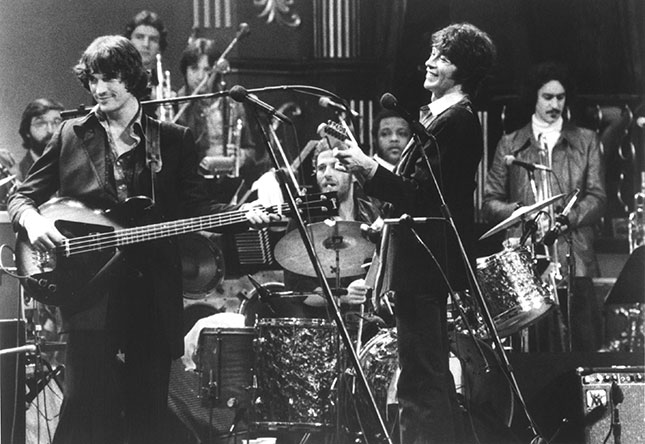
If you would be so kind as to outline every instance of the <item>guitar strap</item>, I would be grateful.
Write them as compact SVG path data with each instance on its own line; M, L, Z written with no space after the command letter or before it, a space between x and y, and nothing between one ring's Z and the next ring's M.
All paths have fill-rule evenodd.
M154 203L156 200L155 192L156 188L156 174L161 171L163 165L160 150L160 130L161 122L155 119L149 118L146 127L146 165L149 169L151 173L151 197Z

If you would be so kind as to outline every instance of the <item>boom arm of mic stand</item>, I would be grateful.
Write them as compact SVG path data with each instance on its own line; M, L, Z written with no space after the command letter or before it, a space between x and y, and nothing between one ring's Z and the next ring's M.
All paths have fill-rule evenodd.
M428 169L441 203L442 212L446 221L455 235L459 249L462 258L472 285L473 290L483 312L483 316L484 320L496 347L499 357L501 360L500 364L505 374L522 407L531 429L535 436L541 438L536 425L531 416L514 374L514 373L500 339L491 314L485 301L474 271L467 255L463 242L452 217L442 191L437 180L430 162L424 148L420 146L421 152Z
M314 250L313 244L307 232L304 222L300 213L297 209L296 201L291 189L287 186L283 186L283 191L287 202L291 210L301 236L304 245L322 289L335 322L338 328L346 350L349 356L353 367L365 391L368 395L373 413L378 420L382 435L386 439L389 444L393 444L392 440L378 408L373 394L362 368L348 332L345 326L338 306L323 272L322 266ZM269 138L257 112L253 109L253 115L261 129L261 132L264 138L271 158L278 173L276 176L281 183L284 179L282 170L277 160L279 155L274 150L282 150L282 147L278 144L274 147ZM285 157L284 152L282 152L280 157Z

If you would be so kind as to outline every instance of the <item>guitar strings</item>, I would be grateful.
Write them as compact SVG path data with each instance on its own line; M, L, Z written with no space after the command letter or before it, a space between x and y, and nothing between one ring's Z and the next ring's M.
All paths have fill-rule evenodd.
M161 238L189 232L242 222L246 220L245 213L241 211L235 214L201 216L190 222L186 219L172 221L141 227L126 228L118 231L92 234L68 239L65 245L56 248L62 253L70 255L88 252L102 248L108 248L133 243L138 240ZM158 236L161 234L167 234L167 236Z
M233 212L202 216L192 219L184 219L139 227L126 228L116 231L87 235L68 239L64 245L56 247L57 252L70 256L92 251L103 248L109 248L132 243L139 241L150 240L198 231L246 221L247 210L237 210ZM290 208L286 203L263 209L281 213ZM324 201L320 200L307 202L309 206Z

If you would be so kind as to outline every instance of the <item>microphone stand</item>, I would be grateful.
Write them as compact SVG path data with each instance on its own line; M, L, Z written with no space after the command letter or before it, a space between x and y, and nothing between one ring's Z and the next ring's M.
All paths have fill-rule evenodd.
M377 419L382 433L382 437L388 444L393 444L392 440L378 408L376 402L351 341L349 334L345 326L339 309L323 271L322 266L314 250L312 241L309 237L302 215L297 210L296 200L292 191L286 184L285 173L278 161L278 152L282 158L286 158L285 152L275 134L272 133L275 142L275 146L271 142L270 137L255 108L251 107L255 119L258 125L272 161L276 169L276 176L281 184L287 201L295 220L306 250L319 281L328 305L328 309L331 313L339 331L342 340L356 374L369 399L369 403L373 413ZM266 125L272 130L271 125Z
M149 100L141 101L140 104L142 107L149 106L153 106L167 104L173 104L186 101L190 101L202 99L207 99L220 97L228 95L228 91L220 91L211 93L192 95L161 99ZM84 105L81 105L76 109L65 110L60 113L63 120L64 120L85 115L89 112L91 108L89 108Z
M449 225L456 238L460 254L462 258L472 285L475 297L479 303L483 313L483 318L496 347L501 366L505 370L504 373L521 405L534 437L530 442L537 444L546 443L537 430L537 426L530 414L511 365L498 333L479 284L465 249L464 245L437 179L431 164L428 158L423 145L420 143L419 136L415 134L415 138L428 169L435 188L440 201L443 218ZM438 152L438 147L435 139L431 135L430 142ZM422 241L419 237L417 240Z

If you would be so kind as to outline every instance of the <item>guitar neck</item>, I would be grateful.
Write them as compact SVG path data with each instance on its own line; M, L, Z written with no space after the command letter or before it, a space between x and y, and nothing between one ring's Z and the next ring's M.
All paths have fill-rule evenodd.
M213 229L246 221L246 211L238 210L235 211L203 216L122 229L104 233L98 233L69 239L60 248L62 253L67 256L95 251L102 249L120 247L205 230ZM264 208L269 212L286 212L289 207L285 204Z

